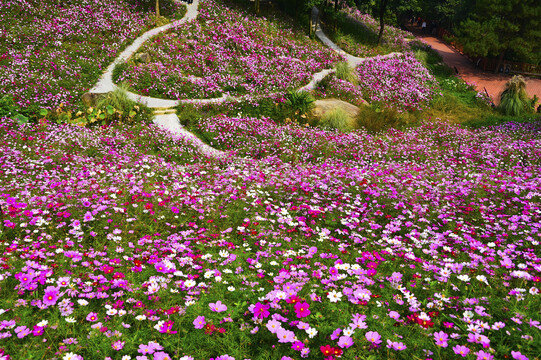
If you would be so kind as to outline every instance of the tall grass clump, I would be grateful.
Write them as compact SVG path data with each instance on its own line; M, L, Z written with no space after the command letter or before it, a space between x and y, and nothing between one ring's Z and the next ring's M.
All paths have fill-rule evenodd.
M516 75L506 83L505 89L500 96L500 110L507 115L517 116L525 112L532 112L534 103L529 98L526 92L526 83L524 78L520 75Z
M373 133L377 133L385 130L389 128L393 128L398 126L400 122L399 114L397 110L393 108L388 108L386 107L381 109L377 107L373 106L364 106L360 108L360 111L356 119L358 127L364 127L368 132Z
M336 129L342 132L347 132L353 129L352 125L353 119L352 120L342 108L338 108L324 114L318 124L321 127L329 129Z
M354 85L358 85L358 77L353 68L346 62L339 62L336 67L336 76L337 78L342 80L347 81Z

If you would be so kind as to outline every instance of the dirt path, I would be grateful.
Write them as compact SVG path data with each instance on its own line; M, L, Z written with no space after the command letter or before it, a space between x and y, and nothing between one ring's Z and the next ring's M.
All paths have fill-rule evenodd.
M486 90L496 104L499 104L499 96L503 90L505 83L513 76L492 73L483 71L477 68L463 55L437 38L433 36L416 33L416 36L421 38L426 42L443 57L444 62L449 66L457 69L460 77L468 83L475 83L478 91L482 91ZM529 96L532 98L534 94L541 98L541 80L539 79L525 77L527 81L527 86L526 90Z

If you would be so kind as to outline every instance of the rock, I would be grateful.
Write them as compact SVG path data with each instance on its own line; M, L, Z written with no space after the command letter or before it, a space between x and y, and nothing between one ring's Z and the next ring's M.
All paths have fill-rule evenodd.
M351 129L356 128L356 122L355 117L360 113L360 108L348 102L337 99L329 98L331 99L326 99L318 100L314 102L314 107L311 112L311 117L318 120L322 118L324 114L339 109L343 110L347 114L349 119L348 124ZM363 99L363 103L367 103Z
M88 92L87 92L82 95L82 99L81 99L83 103L86 107L91 107L95 105L97 100L99 96L99 94L92 93Z
M136 59L141 62L145 63L149 63L150 61L150 56L149 54L145 52L146 53L140 53L136 55Z

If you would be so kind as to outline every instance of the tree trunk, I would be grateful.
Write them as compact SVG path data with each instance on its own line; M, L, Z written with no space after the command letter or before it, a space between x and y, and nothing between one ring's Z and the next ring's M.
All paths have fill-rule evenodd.
M338 10L338 0L335 0L334 7L335 10Z
M380 22L380 28L379 32L377 46L381 45L384 30L385 22L384 24L384 19L385 11L387 6L388 0L380 0L379 18Z
M259 14L260 10L260 0L255 0L255 13L258 14Z
M505 50L503 50L500 54L498 58L498 60L495 70L494 68L494 73L498 73L500 66L502 65L505 52Z
M156 11L156 22L160 16L160 11L159 0L156 0L155 13Z

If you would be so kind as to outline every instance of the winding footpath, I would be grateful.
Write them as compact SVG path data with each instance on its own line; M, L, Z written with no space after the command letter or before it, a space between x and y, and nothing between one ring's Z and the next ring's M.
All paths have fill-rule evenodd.
M182 138L197 148L205 155L215 158L224 158L228 156L227 152L215 149L202 141L196 136L181 125L174 108L182 103L194 103L198 104L213 103L219 103L228 99L239 100L243 97L231 97L224 94L221 98L201 99L187 99L175 100L155 98L137 94L128 91L127 95L132 100L153 109L154 119L155 124ZM178 25L197 18L199 4L199 0L194 0L192 4L186 4L187 10L185 16L181 19L163 26L148 31L139 37L118 56L109 66L96 85L88 92L96 94L101 94L113 91L117 88L112 79L113 70L116 65L127 61L148 40L157 35ZM353 68L369 58L359 58L346 53L329 39L318 26L315 35L327 46L344 57ZM307 91L315 89L317 83L329 74L333 73L336 69L325 69L312 75L312 80L306 85L299 89ZM402 53L391 53L380 57L384 58L396 56Z

